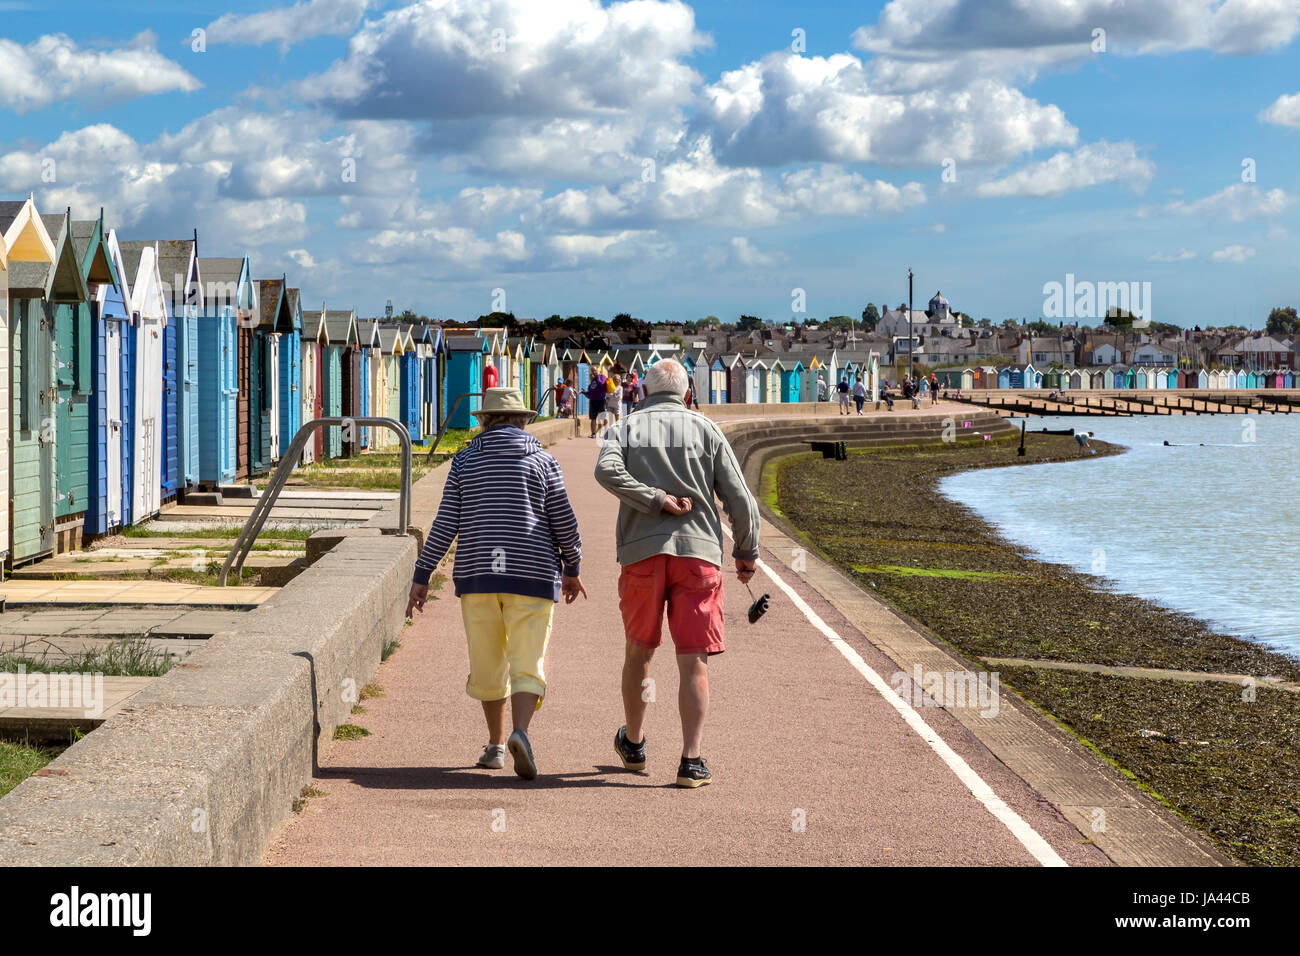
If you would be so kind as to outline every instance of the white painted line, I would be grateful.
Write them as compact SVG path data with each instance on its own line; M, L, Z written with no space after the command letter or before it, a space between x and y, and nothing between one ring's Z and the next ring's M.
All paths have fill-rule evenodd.
M791 586L761 560L757 564L813 625L903 718L914 731L927 743L989 812L1004 825L1042 866L1064 867L1068 865L1045 840L1018 814L1003 801L993 790L924 720L916 709L893 689L862 657L857 651L824 622ZM730 530L724 526L723 531L730 538Z

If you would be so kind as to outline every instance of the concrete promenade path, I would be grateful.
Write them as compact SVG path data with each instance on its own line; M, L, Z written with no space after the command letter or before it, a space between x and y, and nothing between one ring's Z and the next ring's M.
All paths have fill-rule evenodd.
M584 437L554 444L581 525L587 600L558 605L547 669L549 692L530 733L541 776L522 782L510 768L489 772L472 767L486 738L480 706L464 694L467 656L459 608L449 583L405 632L402 645L374 677L386 696L364 700L366 713L354 718L371 736L331 743L321 757L320 792L282 828L265 855L269 865L648 864L1100 865L1108 862L1100 851L944 709L913 707L888 691L895 665L816 592L765 549L761 558L791 592L760 570L752 588L774 595L772 610L756 625L747 623L748 593L729 571L725 584L727 652L710 662L712 704L703 751L715 776L712 786L689 792L672 786L680 753L676 670L667 636L655 664L655 699L648 716L649 767L642 775L624 772L611 745L622 718L619 685L623 640L617 605L614 529L617 502L593 480L597 443Z

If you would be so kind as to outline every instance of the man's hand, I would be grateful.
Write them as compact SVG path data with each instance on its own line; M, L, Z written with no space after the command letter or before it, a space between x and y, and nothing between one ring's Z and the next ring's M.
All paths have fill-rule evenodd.
M679 516L684 515L691 511L692 507L692 503L690 498L685 496L679 497L671 495L666 495L663 502L662 510L671 514Z
M737 576L741 583L747 584L752 578L757 568L757 562L735 558L735 564Z
M578 597L580 593L582 597L587 598L587 594L579 576L562 576L562 584L561 589L562 595L566 604L572 604Z
M427 600L428 596L428 586L416 583L412 583L409 594L408 603L405 614L407 620L413 619L413 611L422 611Z

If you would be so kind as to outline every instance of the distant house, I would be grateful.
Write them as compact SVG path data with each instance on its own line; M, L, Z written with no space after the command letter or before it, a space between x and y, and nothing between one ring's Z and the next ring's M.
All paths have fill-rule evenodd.
M1239 349L1247 365L1252 368L1263 369L1292 368L1294 359L1294 351L1273 337L1265 335L1248 337L1240 343Z
M1153 342L1147 342L1137 347L1133 352L1132 360L1134 364L1148 366L1163 366L1176 365L1178 358L1177 349L1166 345Z
M1099 345L1091 352L1090 361L1091 366L1109 366L1119 364L1122 360L1122 350L1112 343L1107 342Z
M1039 369L1044 369L1052 365L1070 368L1076 364L1074 339L1059 335L1029 336L1022 338L1017 348L1019 362L1025 365L1032 364Z

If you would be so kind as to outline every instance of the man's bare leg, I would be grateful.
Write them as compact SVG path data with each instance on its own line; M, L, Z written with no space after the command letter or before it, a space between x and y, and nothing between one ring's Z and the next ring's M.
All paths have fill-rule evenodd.
M628 641L626 645L625 659L622 675L622 692L627 730L626 738L630 743L639 744L645 739L643 730L647 701L644 697L644 681L648 679L654 650Z
M676 655L680 676L679 691L679 709L682 726L683 742L682 757L695 758L701 756L702 737L709 704L709 691L707 671L708 654L702 653Z

